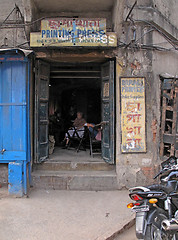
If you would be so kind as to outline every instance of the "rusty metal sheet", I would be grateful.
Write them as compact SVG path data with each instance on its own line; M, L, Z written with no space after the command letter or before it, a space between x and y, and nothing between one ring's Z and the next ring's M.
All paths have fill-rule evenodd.
M142 152L146 152L145 119L145 79L142 77L122 77L120 78L121 84L120 83L121 89L121 119L122 139L122 143L121 148L123 153Z
M45 19L41 21L41 32L35 32L30 34L30 47L52 47L83 46L87 47L89 46L98 47L96 46L106 47L108 46L113 47L117 47L117 39L116 34L111 32L107 33L106 30L106 19L101 18L101 19L95 18L97 19L81 19L63 18L65 19L59 18L52 19Z

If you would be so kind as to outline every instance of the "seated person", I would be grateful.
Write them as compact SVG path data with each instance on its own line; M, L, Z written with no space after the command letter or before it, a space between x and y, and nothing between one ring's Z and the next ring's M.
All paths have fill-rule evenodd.
M62 118L61 119L61 114L58 112L54 112L54 115L50 115L49 118L49 135L50 135L54 136L55 140L55 145L58 145L62 139L61 140L61 136L63 139L64 129L64 122Z
M74 120L73 127L70 128L65 135L65 137L63 141L65 142L67 148L70 138L71 137L77 137L77 136L73 136L75 131L77 131L78 136L80 137L82 137L84 133L84 126L86 123L85 119L83 117L83 113L81 112L77 112L77 118Z
M96 130L95 125L96 124L91 123L87 123L84 125L88 127L90 132L93 133L94 138L99 141L101 141L101 128L97 128Z

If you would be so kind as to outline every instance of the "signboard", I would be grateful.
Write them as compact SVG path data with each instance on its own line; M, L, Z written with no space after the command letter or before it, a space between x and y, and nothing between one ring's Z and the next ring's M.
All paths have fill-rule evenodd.
M113 47L117 47L117 38L115 33L110 32L106 33L106 19L81 19L63 18L65 19L59 18L54 19L46 19L41 21L41 32L30 33L30 47L49 47L82 46L93 46L93 47L97 46L106 47L108 46Z
M121 120L122 138L122 142L121 149L123 153L142 152L146 152L145 131L145 79L142 77L122 77L121 79L120 77L121 85Z

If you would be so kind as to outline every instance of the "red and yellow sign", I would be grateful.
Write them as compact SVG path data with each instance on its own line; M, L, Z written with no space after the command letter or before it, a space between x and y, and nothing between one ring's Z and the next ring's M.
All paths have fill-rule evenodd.
M122 77L121 80L121 117L122 139L122 152L124 153L139 152L146 152L145 131L145 79L140 77Z
M30 34L30 47L53 47L57 46L59 47L64 46L62 47L73 46L98 46L107 47L105 46L116 47L117 45L117 38L115 33L111 32L107 33L106 30L106 19L81 19L63 18L65 19L59 18L54 19L46 19L41 21L41 32L35 32Z

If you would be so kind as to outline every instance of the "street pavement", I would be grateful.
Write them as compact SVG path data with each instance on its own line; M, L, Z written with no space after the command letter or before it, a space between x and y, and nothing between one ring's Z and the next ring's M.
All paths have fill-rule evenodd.
M135 233L135 225L129 229L125 231L121 234L120 234L112 240L137 240Z
M6 195L6 189L0 188L0 240L106 240L104 239L115 240L112 236L116 233L121 231L129 223L133 222L134 214L126 207L129 201L128 191L70 191L44 190L32 189L28 198L17 198Z

